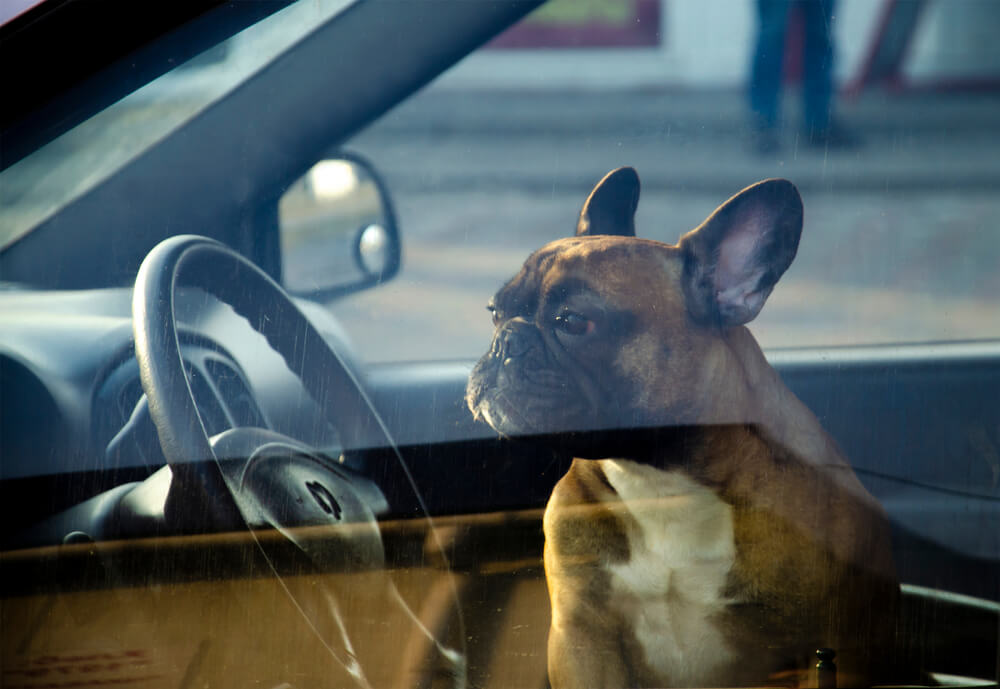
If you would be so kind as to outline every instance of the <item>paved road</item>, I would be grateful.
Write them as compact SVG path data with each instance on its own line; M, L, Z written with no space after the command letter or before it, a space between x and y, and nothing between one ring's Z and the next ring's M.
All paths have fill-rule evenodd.
M843 117L865 135L866 145L856 152L811 150L797 144L794 128L785 133L785 150L766 160L745 151L739 97L732 93L462 93L429 90L363 133L353 146L369 155L386 175L397 204L405 242L404 269L394 282L335 306L367 359L474 357L485 348L492 329L483 307L491 293L511 275L532 249L572 231L579 206L593 182L614 165L633 164L645 182L637 223L639 235L673 242L733 192L760 178L779 175L793 180L803 192L807 224L798 257L753 328L766 346L912 341L1000 336L1000 98L994 96L894 97L880 94L843 107Z

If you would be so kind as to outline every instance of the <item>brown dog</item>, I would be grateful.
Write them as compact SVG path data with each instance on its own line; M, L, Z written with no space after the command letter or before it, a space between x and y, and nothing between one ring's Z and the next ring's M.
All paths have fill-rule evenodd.
M814 416L783 384L744 325L755 317L796 253L804 216L799 193L787 180L766 180L733 196L675 246L635 238L633 219L639 196L639 178L630 167L610 172L594 189L581 211L576 237L556 241L535 252L490 303L496 329L492 346L470 375L466 399L472 412L505 435L624 428L607 436L589 435L596 445L579 448L578 458L555 488L545 512L545 567L552 608L548 670L553 687L728 686L780 682L816 686L808 675L817 646L836 649L841 687L912 680L917 676L895 645L895 620L899 591L891 559L887 521Z

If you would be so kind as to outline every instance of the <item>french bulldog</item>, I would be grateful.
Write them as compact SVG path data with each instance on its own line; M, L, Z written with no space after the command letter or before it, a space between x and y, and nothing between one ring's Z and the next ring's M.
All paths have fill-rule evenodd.
M646 687L783 685L816 686L816 648L834 648L840 687L913 681L914 670L895 640L899 596L886 517L812 413L784 385L747 328L795 256L803 224L803 207L797 188L787 180L767 179L738 192L675 245L635 238L634 221L641 186L633 168L619 168L600 181L583 204L574 237L557 240L536 251L488 304L496 327L492 345L470 374L465 401L474 415L505 436L580 432L573 462L552 493L544 515L544 563L552 615L547 646L551 687Z

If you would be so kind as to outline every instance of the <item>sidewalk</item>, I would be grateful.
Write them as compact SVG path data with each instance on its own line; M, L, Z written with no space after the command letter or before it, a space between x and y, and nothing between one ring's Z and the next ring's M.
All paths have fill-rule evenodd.
M745 109L740 92L683 90L574 92L459 91L427 88L360 135L352 147L370 155L396 189L422 192L498 187L538 193L584 188L598 172L623 163L638 168L645 187L680 190L731 190L766 176L787 176L803 189L880 190L960 189L983 190L1000 189L1000 159L994 154L1000 131L1000 94L890 93L875 91L839 104L840 119L864 137L865 146L855 151L827 151L800 146L797 139L796 93L786 93L787 122L782 152L767 159L745 150Z

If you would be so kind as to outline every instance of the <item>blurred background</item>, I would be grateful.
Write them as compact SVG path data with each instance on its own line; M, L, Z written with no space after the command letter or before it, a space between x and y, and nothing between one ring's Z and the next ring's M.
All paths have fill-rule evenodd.
M920 342L1000 337L1000 40L1000 4L989 0L839 0L827 11L831 58L832 119L848 141L811 142L803 128L803 80L808 81L808 22L803 9L789 3L780 54L780 110L773 149L759 150L748 90L766 2L751 0L553 0L379 121L351 143L385 174L396 202L404 243L403 270L393 283L333 305L366 356L373 361L477 356L485 349L492 329L483 305L534 248L573 231L578 209L594 182L619 164L636 166L644 185L636 224L639 235L673 242L736 191L764 177L783 176L797 184L805 200L806 222L799 255L752 328L765 347Z

